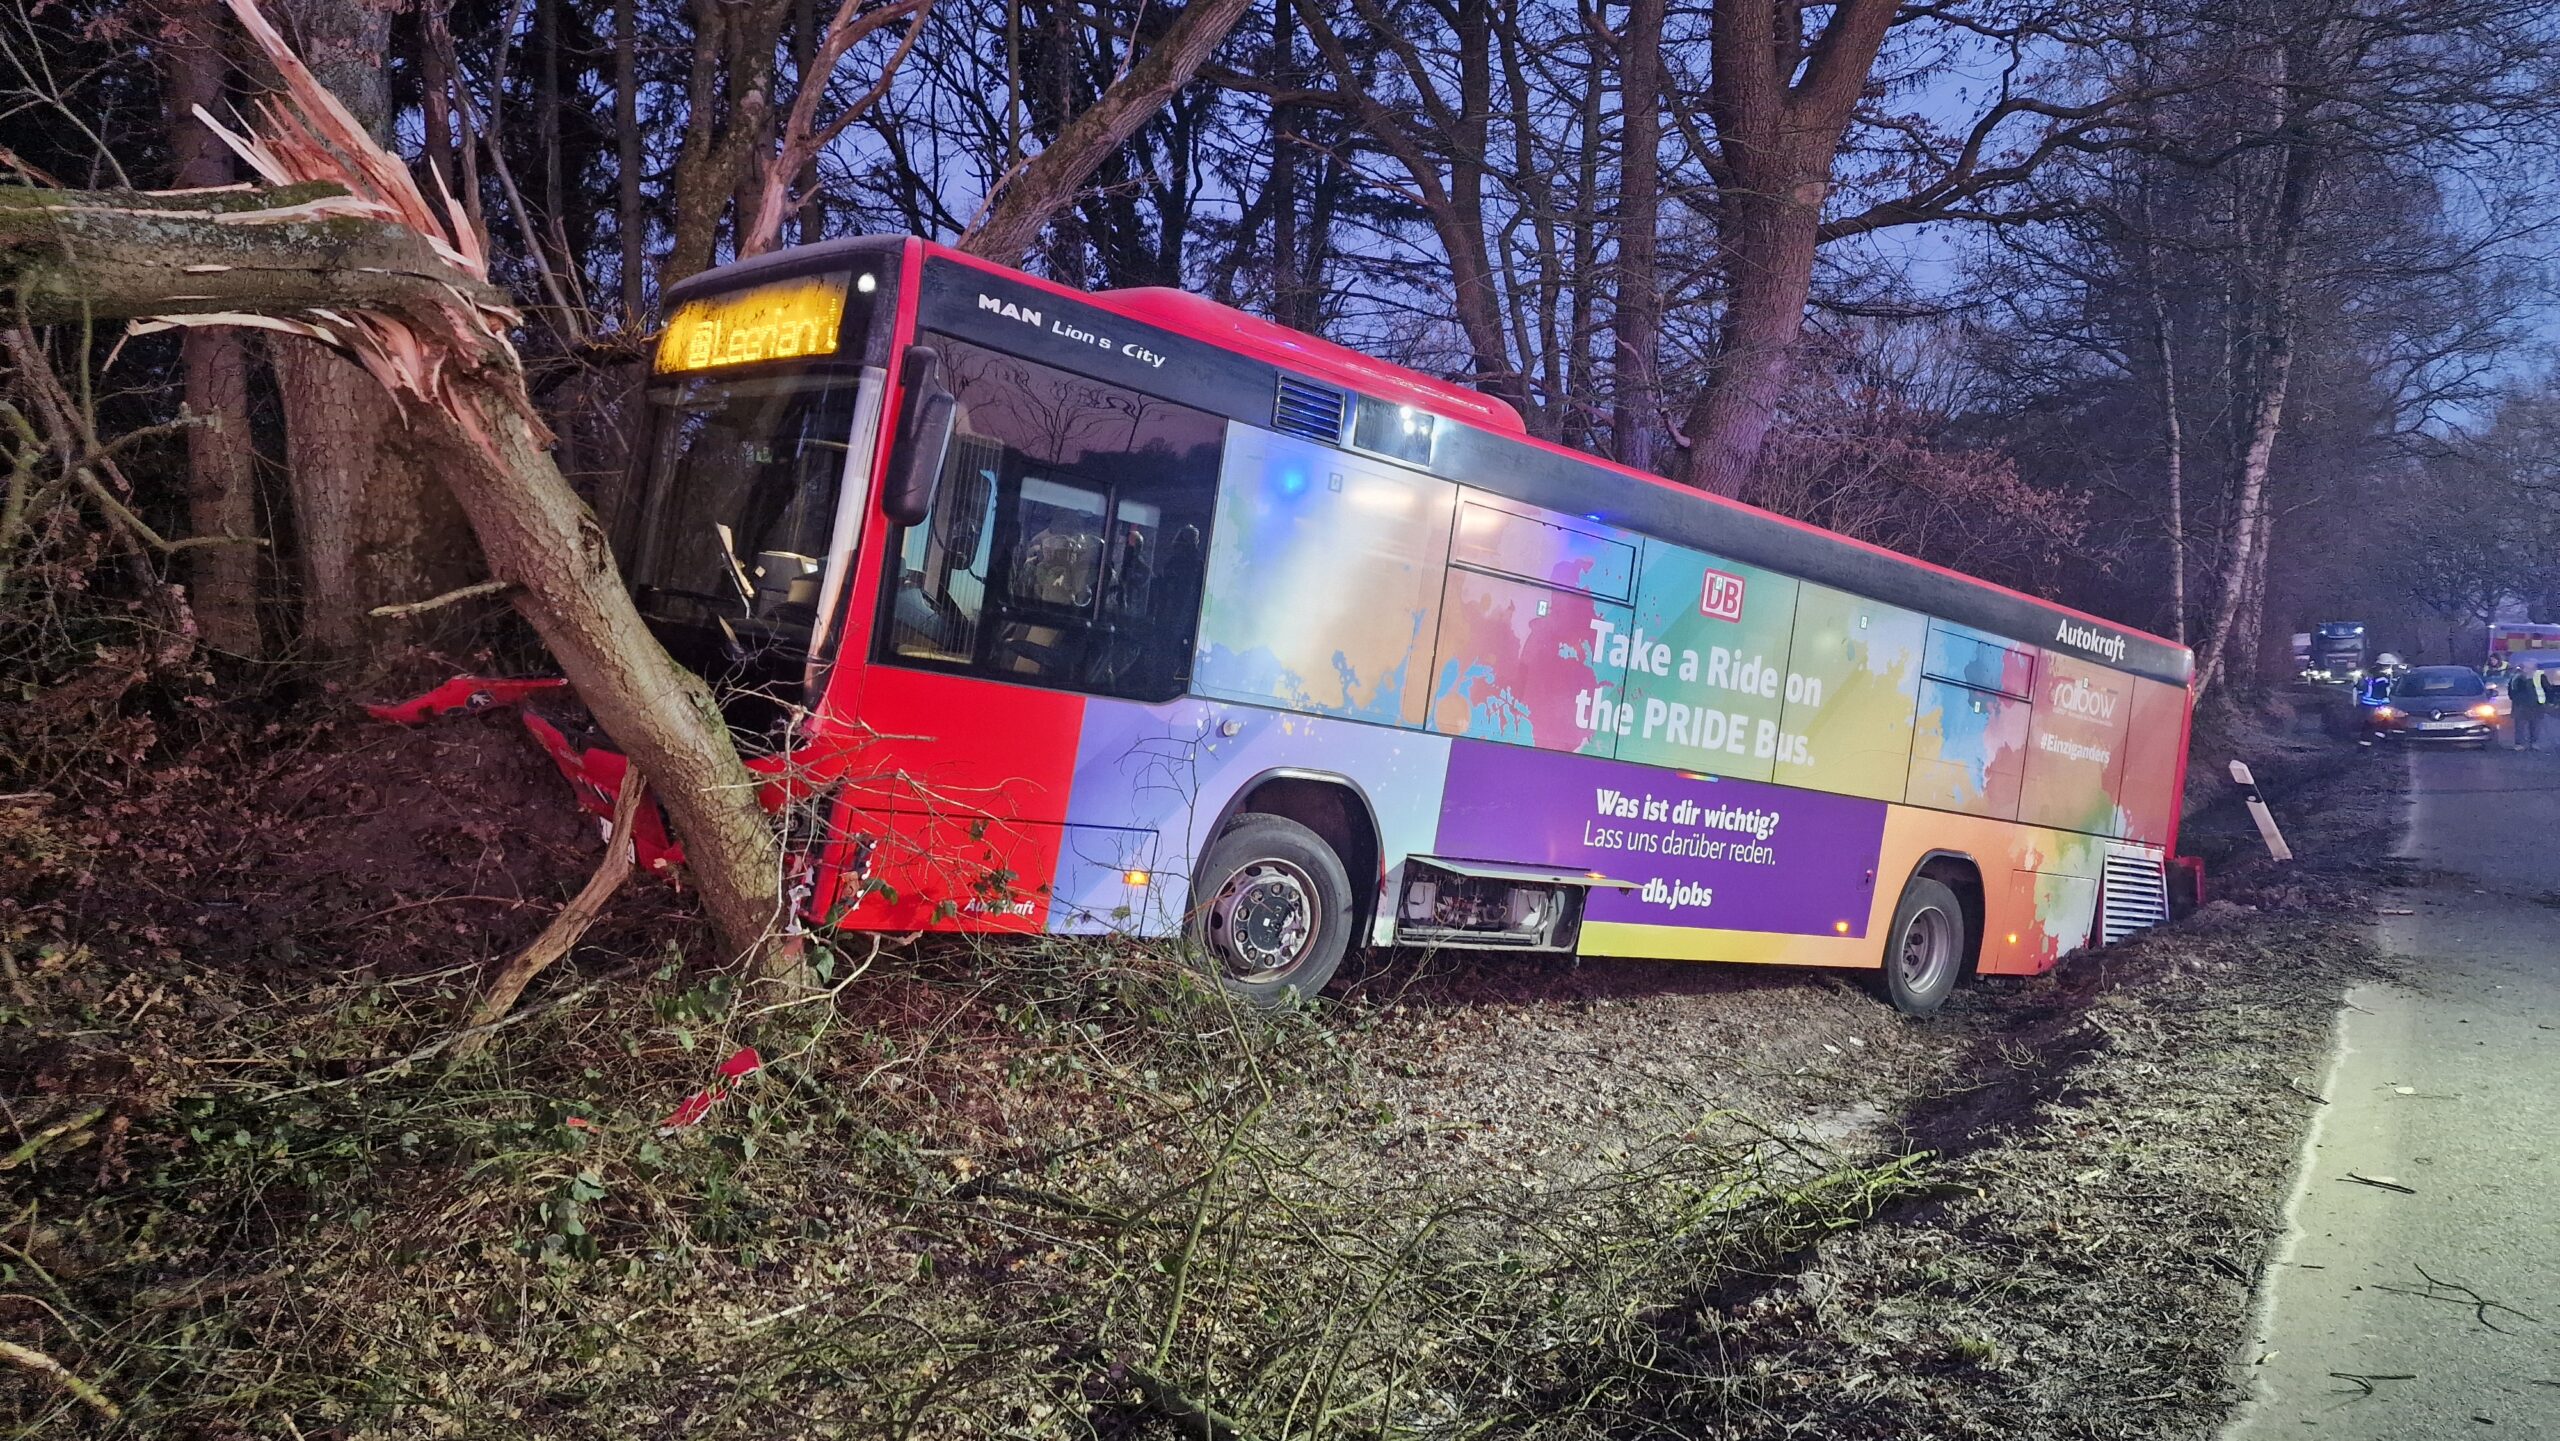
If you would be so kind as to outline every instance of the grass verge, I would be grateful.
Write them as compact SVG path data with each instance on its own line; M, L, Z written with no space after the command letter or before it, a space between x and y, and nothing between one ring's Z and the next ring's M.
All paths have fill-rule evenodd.
M8 912L0 1043L16 1137L0 1166L0 1326L120 1410L120 1419L22 1362L0 1407L0 1434L225 1437L1029 1436L2175 1435L2204 1425L2222 1403L2221 1356L2274 1210L2335 992L2359 965L2354 851L2392 804L2389 771L2368 765L2295 790L2332 788L2292 873L2235 870L2237 904L2031 983L1977 985L1936 1026L1906 1026L1836 979L1755 972L1421 966L1369 977L1347 998L1276 1016L1242 1015L1158 949L1040 942L831 955L823 993L769 991L689 968L681 942L613 931L527 1001L534 1013L465 1067L407 1059L450 1029L479 967L472 928L382 933L378 916L411 904L349 879L285 959L271 942L215 957L146 913L102 923L74 877L114 872L131 831L23 815L3 842L41 874ZM665 1122L745 1047L762 1063L685 1126ZM576 884L573 853L546 878L506 862L536 897Z

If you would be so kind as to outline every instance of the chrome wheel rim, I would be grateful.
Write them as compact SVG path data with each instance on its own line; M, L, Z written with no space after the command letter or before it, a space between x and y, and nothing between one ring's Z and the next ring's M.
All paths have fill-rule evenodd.
M1955 965L1956 931L1952 918L1934 906L1917 911L1906 924L1897 947L1896 962L1904 987L1915 992L1927 992Z
M1208 916L1209 943L1231 976L1246 980L1270 979L1294 969L1311 954L1316 940L1318 914L1314 881L1304 870L1287 861L1265 858L1251 861L1229 877L1210 904Z

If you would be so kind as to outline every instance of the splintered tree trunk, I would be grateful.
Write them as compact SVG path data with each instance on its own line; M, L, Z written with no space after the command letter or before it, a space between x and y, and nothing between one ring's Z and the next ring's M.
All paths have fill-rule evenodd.
M258 535L255 458L248 418L248 357L245 337L236 330L190 332L181 343L186 408L204 421L187 432L189 525L196 536L231 535L246 539ZM231 151L192 113L200 105L212 114L223 111L226 74L223 19L214 0L199 0L174 17L175 34L165 52L174 185L184 189L226 185L236 179ZM251 659L263 652L258 612L259 550L252 545L199 546L189 553L190 600L204 641L219 650Z
M718 703L702 679L673 662L633 606L601 524L560 475L527 405L480 387L470 396L471 414L485 441L432 412L421 415L420 439L469 517L494 577L518 585L517 609L531 622L598 723L620 744L670 812L707 909L732 950L743 957L769 948L784 910L776 831L755 800L755 784L730 741Z
M316 183L272 191L150 196L141 208L131 194L22 189L0 212L0 286L35 324L162 315L259 313L291 320L322 312L390 317L446 354L432 397L411 392L402 445L441 478L482 540L490 577L512 585L512 601L540 634L584 702L661 798L688 852L689 871L725 941L741 956L768 951L782 907L778 841L706 683L671 660L635 610L599 525L554 465L513 355L499 334L457 332L455 307L504 308L505 296L431 252L416 231L391 221L302 217L289 210L339 193Z
M403 397L408 436L484 539L489 572L543 638L581 697L668 809L711 918L738 955L774 960L782 899L780 843L707 684L670 659L637 612L598 524L553 463L509 334L522 316L489 278L478 236L420 193L406 165L371 138L316 82L252 0L228 0L235 17L275 68L282 96L261 102L246 152L274 187L143 195L17 187L0 210L0 292L29 324L148 317L156 324L239 325L251 319L345 346L386 391Z
M286 458L303 567L303 635L311 647L334 659L364 659L408 639L402 627L367 618L373 605L417 600L467 582L471 549L458 511L401 443L399 419L392 401L369 375L334 350L310 341L280 336L271 348L285 418ZM282 9L312 71L379 140L387 133L390 105L384 61L390 33L388 0L285 0Z

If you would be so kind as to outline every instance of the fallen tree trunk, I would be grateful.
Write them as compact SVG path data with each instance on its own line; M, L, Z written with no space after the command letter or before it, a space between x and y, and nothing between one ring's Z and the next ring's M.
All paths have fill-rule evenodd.
M444 226L397 159L380 150L299 64L248 0L230 0L251 38L266 49L288 87L283 100L262 103L257 137L226 137L267 183L258 187L171 193L0 188L0 298L35 324L128 317L145 323L253 325L323 340L353 355L395 396L410 436L464 510L489 563L604 729L628 755L668 810L709 914L733 953L760 956L773 947L783 906L779 842L707 685L668 656L638 615L597 521L555 466L507 333L517 318L465 224Z

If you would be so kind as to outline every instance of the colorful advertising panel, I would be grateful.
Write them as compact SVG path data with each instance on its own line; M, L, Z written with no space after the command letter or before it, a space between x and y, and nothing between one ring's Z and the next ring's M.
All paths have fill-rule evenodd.
M1927 678L1920 685L1918 723L1905 798L1910 804L2006 819L2015 818L2022 784L2030 707L2024 699Z
M2184 750L2188 695L2184 688L2138 678L2133 681L2132 718L2128 729L2126 763L2117 781L2118 835L2166 847L2176 829L2180 764Z
M1391 724L1422 725L1455 501L1455 485L1399 468L1367 462L1325 446L1232 425L1214 521L1193 679L1194 690L1217 697Z
M1594 886L1585 913L1591 922L1707 928L1828 937L1864 935L1887 806L1879 802L1730 779L1648 770L1596 759L1459 742L1451 748L1435 855L1556 866L1631 883L1631 889Z
M2118 827L2116 800L2125 762L2127 731L2132 718L2134 678L2076 658L2047 652L2036 679L2018 818L2027 823L2095 833L2114 833Z
M1915 730L1917 701L1927 618L1825 587L1800 585L1781 733L1804 739L1798 755L1780 759L1773 778L1781 783L1898 801L1906 791Z
M1799 740L1780 733L1798 583L1792 578L1674 546L1645 542L1631 625L1593 633L1603 658L1625 666L1624 698L1616 713L1618 759L1756 780L1768 780L1781 758L1795 754Z
M1924 672L1928 677L1998 692L2021 699L2028 698L2037 652L1981 631L1932 619Z
M1241 790L1275 774L1340 775L1359 789L1388 862L1429 850L1439 821L1450 741L1443 736L1186 698L1162 705L1096 700L1085 713L1074 761L1072 791L1065 817L1075 826L1144 832L1154 837L1153 874L1134 922L1111 928L1163 935L1178 928L1193 865ZM1108 915L1123 902L1113 888L1124 879L1098 867L1059 872L1060 899L1086 914ZM1376 877L1353 875L1353 885L1366 889Z
M1594 635L1628 628L1628 608L1574 592L1452 567L1442 608L1430 725L1441 733L1606 756L1618 739L1611 720L1625 665L1608 663Z
M1461 502L1452 552L1453 562L1539 582L1587 591L1602 598L1623 603L1630 598L1638 541L1629 535L1569 524L1561 517L1469 492Z

